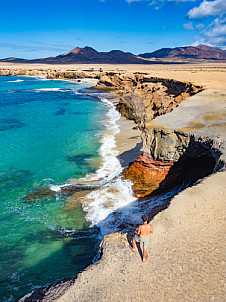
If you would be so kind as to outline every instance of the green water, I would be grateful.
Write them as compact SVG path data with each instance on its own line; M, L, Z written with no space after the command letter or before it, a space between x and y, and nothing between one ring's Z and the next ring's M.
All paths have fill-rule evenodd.
M96 163L99 155L100 139L105 127L102 122L108 109L104 104L97 100L82 94L77 94L79 89L86 88L87 84L78 84L70 82L38 79L32 78L0 77L0 159L0 301L16 301L25 294L30 291L65 278L74 276L91 262L97 251L98 233L95 228L90 228L81 206L69 211L65 207L66 197L61 195L42 197L31 200L25 198L28 194L40 189L67 183L72 179L77 179L95 171L98 167Z

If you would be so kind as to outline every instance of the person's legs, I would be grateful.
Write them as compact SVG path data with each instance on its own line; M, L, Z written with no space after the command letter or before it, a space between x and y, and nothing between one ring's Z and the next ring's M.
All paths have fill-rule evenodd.
M132 248L130 245L131 250L134 251L135 251L136 242L140 242L140 237L136 235L135 234L133 238L132 236Z
M132 241L132 250L135 251L136 242L133 236Z
M143 251L143 262L147 260L147 248L144 248Z
M143 262L147 260L147 251L149 240L149 238L144 238L142 239L143 243Z

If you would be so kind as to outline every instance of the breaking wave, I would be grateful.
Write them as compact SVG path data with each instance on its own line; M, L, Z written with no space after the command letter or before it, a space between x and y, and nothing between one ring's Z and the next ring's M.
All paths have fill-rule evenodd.
M14 83L19 82L23 82L25 80L18 79L16 80L8 81L8 83Z

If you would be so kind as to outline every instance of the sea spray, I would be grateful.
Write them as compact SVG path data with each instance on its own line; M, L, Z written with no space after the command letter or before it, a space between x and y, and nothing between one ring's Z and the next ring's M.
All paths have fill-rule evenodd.
M137 199L132 195L132 183L128 180L122 179L120 175L123 169L117 156L120 151L116 150L115 135L120 132L119 127L116 122L120 119L120 115L111 102L105 98L100 99L110 108L105 118L107 118L104 122L106 129L102 137L102 144L100 148L100 156L102 157L103 163L101 167L97 170L96 174L91 177L87 177L91 181L100 181L104 184L100 188L93 191L84 197L83 209L87 212L86 217L93 227L95 225L99 227L102 235L118 230L120 223L115 223L115 219L112 219L113 213L117 210L128 205Z
M14 83L23 82L25 80L18 79L17 80L9 81L7 82L10 83Z

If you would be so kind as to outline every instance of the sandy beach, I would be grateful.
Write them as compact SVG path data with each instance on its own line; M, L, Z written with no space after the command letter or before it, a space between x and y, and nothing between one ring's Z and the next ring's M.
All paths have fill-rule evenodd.
M143 300L156 302L161 301L220 301L224 301L225 293L224 283L225 279L225 202L226 190L225 186L226 176L225 168L218 171L181 192L171 199L169 207L157 215L151 222L154 229L148 250L149 257L147 262L143 263L138 250L133 253L129 248L131 234L114 233L104 237L101 246L101 259L81 273L72 281L66 281L59 285L54 285L42 291L41 299L38 300L34 291L19 301L109 301L115 302L119 301L138 302ZM225 112L226 98L226 64L210 64L184 65L156 65L146 66L142 65L100 66L78 66L82 69L90 67L111 70L119 69L130 73L136 71L148 72L154 77L171 78L182 81L187 81L203 86L205 90L183 101L178 107L168 114L156 118L150 127L161 127L173 130L181 129L186 133L196 136L202 141L211 141L214 149L219 149L220 155L219 159L225 167L226 150L226 134L225 130L226 116ZM134 122L119 120L121 132L116 136L116 144L123 162L127 165L140 154L141 143L139 130L133 130ZM0 68L46 68L46 66L1 64ZM66 66L47 66L51 68L64 69ZM79 67L73 65L65 68L70 69Z

